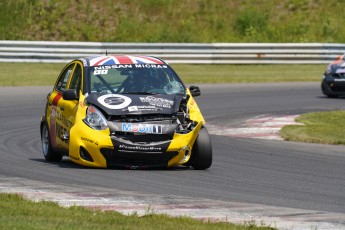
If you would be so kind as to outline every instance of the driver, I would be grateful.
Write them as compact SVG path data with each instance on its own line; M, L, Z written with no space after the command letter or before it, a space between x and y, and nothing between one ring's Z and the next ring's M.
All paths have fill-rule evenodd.
M117 92L127 93L144 92L166 93L165 88L167 87L163 87L166 85L166 80L164 80L165 76L161 76L159 70L155 69L137 69L135 70L130 72L130 73L127 78L119 88L118 88Z
M128 76L129 78L129 80L124 90L126 92L146 92L153 88L153 80L150 73L150 70L142 69L139 70L134 72L132 75Z

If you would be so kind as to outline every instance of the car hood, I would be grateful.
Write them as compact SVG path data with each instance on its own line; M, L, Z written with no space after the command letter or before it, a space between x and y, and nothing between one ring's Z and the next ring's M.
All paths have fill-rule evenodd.
M133 114L131 115L140 114L171 114L176 113L179 109L180 104L183 98L183 95L177 94L166 95L158 94L160 95L126 94L107 94L91 93L86 97L86 101L90 104L94 105L101 109L109 115L122 115Z

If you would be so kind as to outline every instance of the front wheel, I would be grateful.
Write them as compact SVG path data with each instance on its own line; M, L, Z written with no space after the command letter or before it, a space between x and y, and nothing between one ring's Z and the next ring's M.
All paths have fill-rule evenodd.
M210 137L208 132L206 128L204 126L199 132L198 138L196 140L193 147L192 152L191 161L191 165L194 169L198 170L202 170L206 169L210 167L212 163L212 147Z
M46 160L49 161L61 161L62 159L62 155L54 151L51 145L49 131L48 127L46 123L43 123L42 128L41 134L42 148L43 154Z
M332 91L329 89L328 88L326 85L328 85L324 82L323 81L321 85L322 93L329 98L337 98L338 96L339 95L330 94L328 93Z

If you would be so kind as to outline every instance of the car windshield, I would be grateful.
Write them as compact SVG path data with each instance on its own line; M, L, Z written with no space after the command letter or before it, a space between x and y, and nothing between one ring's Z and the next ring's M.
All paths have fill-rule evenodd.
M179 78L175 73L168 65L146 64L121 64L117 65L109 65L89 67L89 92L126 94L185 94L185 87Z

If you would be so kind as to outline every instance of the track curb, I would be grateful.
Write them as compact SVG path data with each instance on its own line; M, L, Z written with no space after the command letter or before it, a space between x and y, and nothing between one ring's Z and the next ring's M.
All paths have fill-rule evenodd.
M251 138L263 139L276 140L284 140L280 137L279 133L282 127L288 125L301 125L301 123L298 123L294 120L300 115L270 115L264 114L266 115L261 115L248 119L244 123L239 125L239 127L227 127L229 126L220 127L211 124L207 124L207 127L210 133L210 134L236 137Z
M140 216L151 214L165 214L176 217L185 216L205 221L218 222L228 222L242 224L255 224L258 226L268 226L280 229L345 229L345 214L339 213L333 213L290 208L286 208L256 204L232 202L176 196L171 196L147 194L141 194L134 192L92 187L83 188L67 185L40 182L21 178L14 178L0 177L0 192L5 193L15 193L34 201L50 201L55 202L64 207L77 206L82 206L87 208L105 211L116 211L126 215L130 215L134 214Z

